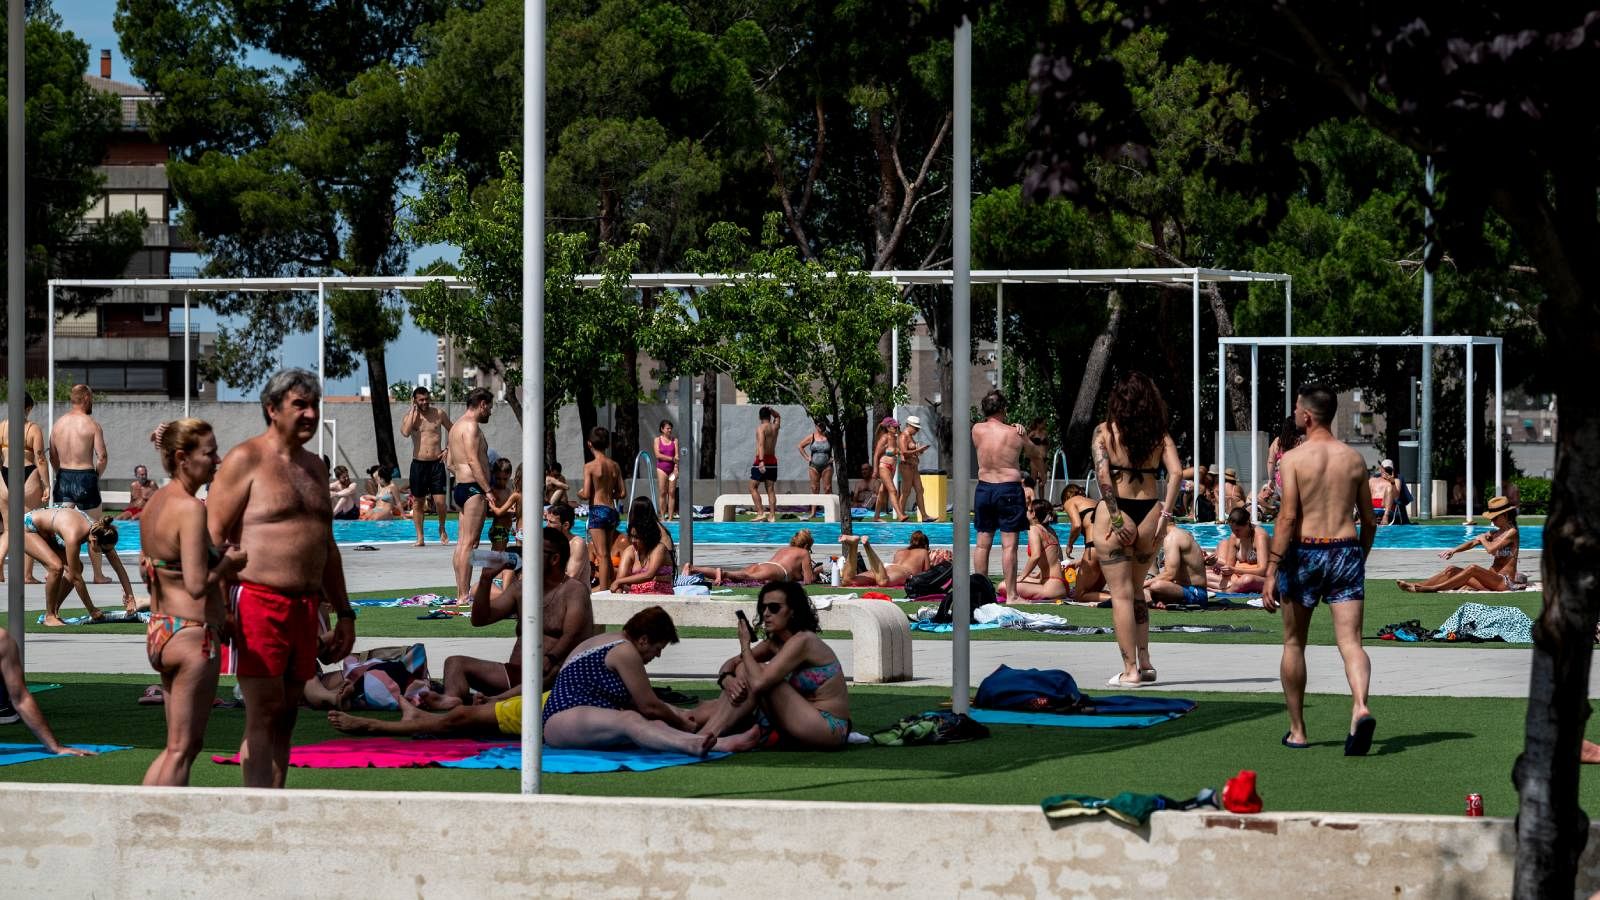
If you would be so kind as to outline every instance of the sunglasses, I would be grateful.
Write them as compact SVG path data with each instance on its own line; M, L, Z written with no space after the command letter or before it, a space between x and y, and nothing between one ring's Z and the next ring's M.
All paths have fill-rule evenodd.
M781 603L765 603L758 605L758 611L763 614L770 614L777 615L785 609L785 605Z

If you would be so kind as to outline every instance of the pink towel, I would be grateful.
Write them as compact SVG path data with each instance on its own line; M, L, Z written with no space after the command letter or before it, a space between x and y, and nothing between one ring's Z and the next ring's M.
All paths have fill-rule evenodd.
M289 764L293 767L314 768L392 768L419 767L469 758L492 748L517 745L509 742L482 741L469 739L430 739L420 740L390 737L369 737L338 739L291 748ZM238 765L238 756L212 756L214 763Z

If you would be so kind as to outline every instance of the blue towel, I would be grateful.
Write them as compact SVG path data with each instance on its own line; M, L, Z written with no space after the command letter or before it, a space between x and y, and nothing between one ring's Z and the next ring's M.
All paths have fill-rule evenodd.
M42 744L0 743L0 766L50 759L65 758L45 751ZM131 749L128 745L120 745L71 744L70 746L102 754L122 750Z
M1086 696L1084 699L1089 712L1100 714L1127 715L1144 715L1165 714L1175 716L1184 714L1197 708L1197 702L1188 699L1130 695L1111 695L1109 696Z
M726 752L713 752L704 758L684 754L635 748L614 750L577 750L544 747L541 768L544 773L567 774L610 772L624 770L639 772L697 763L730 755ZM491 748L475 756L460 760L439 763L443 767L473 769L521 769L521 749L517 746Z
M937 633L950 633L954 631L953 625L947 623L943 624L935 624L931 622L918 620L910 623L910 630ZM972 624L968 627L972 631L988 630L1002 628L1000 624L992 623Z
M1169 721L1177 716L1169 715L1132 716L1098 715L1076 715L1022 712L1002 710L972 709L969 714L975 721L988 725L1024 725L1071 728L1108 729L1132 729L1149 727Z

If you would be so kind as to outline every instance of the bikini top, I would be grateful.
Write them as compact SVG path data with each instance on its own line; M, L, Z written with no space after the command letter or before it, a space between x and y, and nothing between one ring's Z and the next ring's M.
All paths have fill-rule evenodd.
M812 696L831 678L842 673L842 665L836 660L827 664L797 669L789 675L787 681L796 691L804 696Z
M1145 474L1159 476L1163 470L1160 466L1148 467L1123 466L1112 463L1108 463L1109 470L1113 478L1120 472L1132 474L1134 481L1142 481Z

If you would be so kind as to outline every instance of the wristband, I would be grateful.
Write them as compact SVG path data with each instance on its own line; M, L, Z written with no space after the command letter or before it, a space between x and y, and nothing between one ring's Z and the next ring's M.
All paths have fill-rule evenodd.
M336 612L336 620L340 621L347 620L353 621L357 619L357 612L352 608L341 610Z
M716 684L719 689L721 688L724 680L735 673L729 672L721 672L716 680Z

